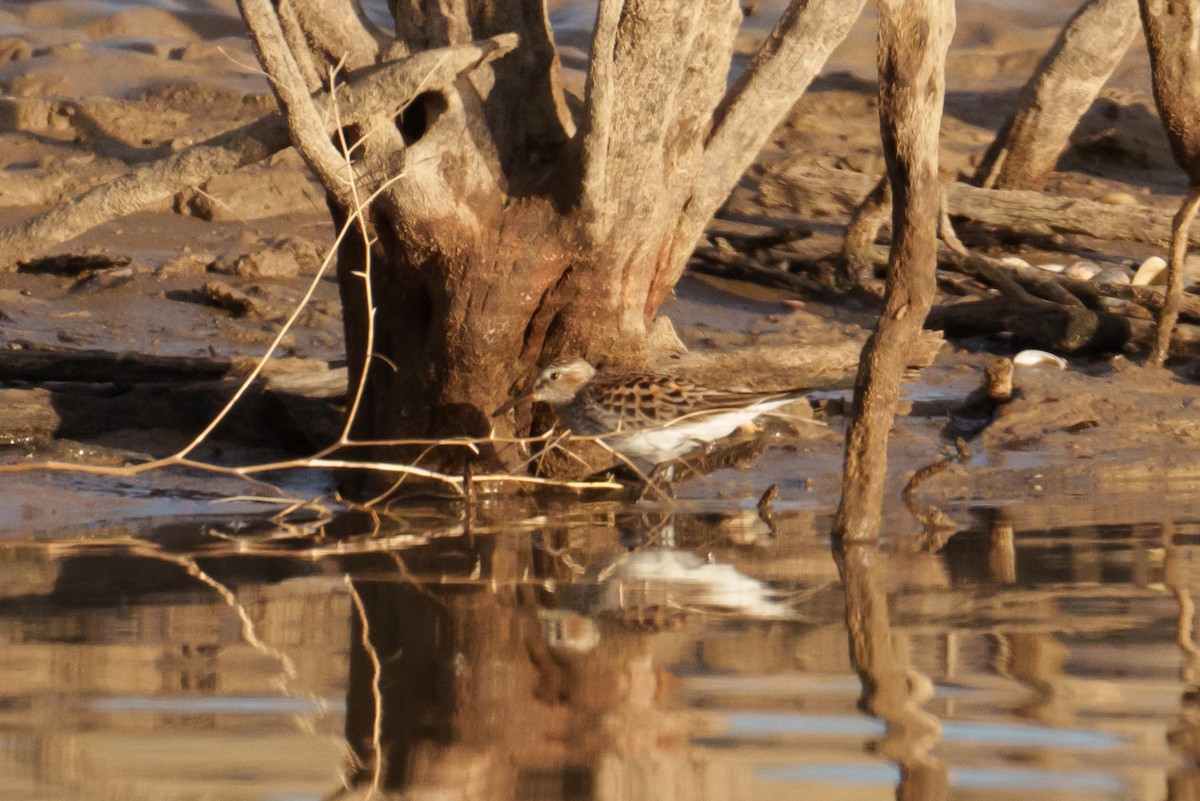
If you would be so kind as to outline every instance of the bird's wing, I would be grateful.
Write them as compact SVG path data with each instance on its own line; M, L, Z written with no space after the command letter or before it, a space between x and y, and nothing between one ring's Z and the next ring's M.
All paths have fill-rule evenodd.
M780 392L744 392L714 389L683 379L663 374L647 373L600 376L588 385L588 401L604 409L606 413L621 421L623 428L641 428L668 424L685 417L698 416L706 412L744 408L762 401L802 396L804 391Z

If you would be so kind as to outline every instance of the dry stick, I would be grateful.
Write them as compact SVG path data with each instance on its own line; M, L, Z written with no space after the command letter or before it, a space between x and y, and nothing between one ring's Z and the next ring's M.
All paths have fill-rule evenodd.
M285 519L293 513L302 509L314 512L318 515L316 519L309 521L305 521L305 526L311 529L319 528L334 519L334 513L323 503L324 498L320 496L313 498L269 497L250 495L235 495L217 499L212 503L234 503L238 502L257 503L276 506L284 506L282 510L271 516L271 521L289 529L295 529Z
M888 78L880 84L880 112L884 151L894 195L893 236L883 310L877 328L865 345L856 382L851 422L847 432L841 498L832 533L837 537L852 540L874 539L878 534L887 475L887 439L894 417L905 360L932 304L936 286L937 230L941 195L938 179L938 133L943 102L945 57L954 25L953 0L881 0L879 7L879 73Z
M356 221L363 240L364 266L362 271L353 273L363 282L364 303L367 310L367 326L362 367L351 405L346 415L346 419L338 440L338 444L345 444L358 413L365 390L369 371L374 358L375 321L377 310L374 304L371 271L372 260L371 251L372 244L351 156L351 150L347 145L343 128L340 122L340 108L335 102L333 106L341 148L351 180L351 199L353 203L353 212L350 219ZM402 171L391 178L386 185L398 180L406 173ZM331 86L334 81L334 73L330 73Z
M1151 366L1162 366L1169 354L1171 339L1179 314L1182 296L1184 264L1188 248L1188 232L1200 206L1200 185L1192 183L1187 196L1173 220L1173 235L1167 274L1168 285L1157 323L1154 346L1148 361Z
M354 218L350 218L342 227L305 292L261 358L226 405L200 434L172 458L183 458L201 444L228 414L261 373L269 360L310 301L326 271L332 263L338 247L347 234ZM392 184L395 179L391 179L381 186L368 202Z

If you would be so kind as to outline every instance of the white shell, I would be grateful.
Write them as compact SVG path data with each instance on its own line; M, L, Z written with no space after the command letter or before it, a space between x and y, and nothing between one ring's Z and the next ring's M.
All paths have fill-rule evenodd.
M1110 205L1135 206L1139 203L1135 196L1127 192L1114 191L1105 194L1099 198L1099 202Z
M1083 281L1089 281L1102 272L1102 268L1093 261L1082 260L1074 263L1065 269L1063 273L1066 277Z
M1068 366L1067 361L1061 357L1045 351L1029 349L1021 351L1014 356L1012 360L1014 364L1025 366L1036 366L1051 365L1065 370Z
M1023 268L1031 266L1027 261L1019 257L1010 255L999 258L997 262L1002 266L1013 268Z
M1053 273L1062 273L1067 269L1064 265L1053 263L1047 263L1045 264L1040 264L1036 265L1038 269Z
M1130 276L1126 274L1123 270L1114 267L1110 267L1104 269L1095 276L1093 280L1098 283L1130 284Z
M1159 256L1151 256L1140 265L1132 280L1132 284L1136 286L1144 286L1158 284L1164 284L1166 280L1165 272L1167 267L1167 262Z

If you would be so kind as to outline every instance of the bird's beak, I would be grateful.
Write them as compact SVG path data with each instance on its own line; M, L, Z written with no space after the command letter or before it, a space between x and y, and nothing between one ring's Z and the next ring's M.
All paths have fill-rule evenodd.
M507 412L517 406L531 399L533 393L526 393L515 398L507 402L498 408L492 413L492 418L497 417Z

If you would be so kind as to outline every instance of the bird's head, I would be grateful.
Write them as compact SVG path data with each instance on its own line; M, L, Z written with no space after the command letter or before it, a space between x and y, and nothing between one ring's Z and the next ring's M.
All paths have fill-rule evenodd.
M596 373L596 369L585 360L575 357L558 359L542 370L535 381L531 391L506 403L494 412L492 416L497 416L528 400L542 401L556 406L570 403Z
M586 361L580 358L563 358L555 361L541 371L529 396L533 399L555 405L566 404L573 400L578 393L596 374L596 369Z

